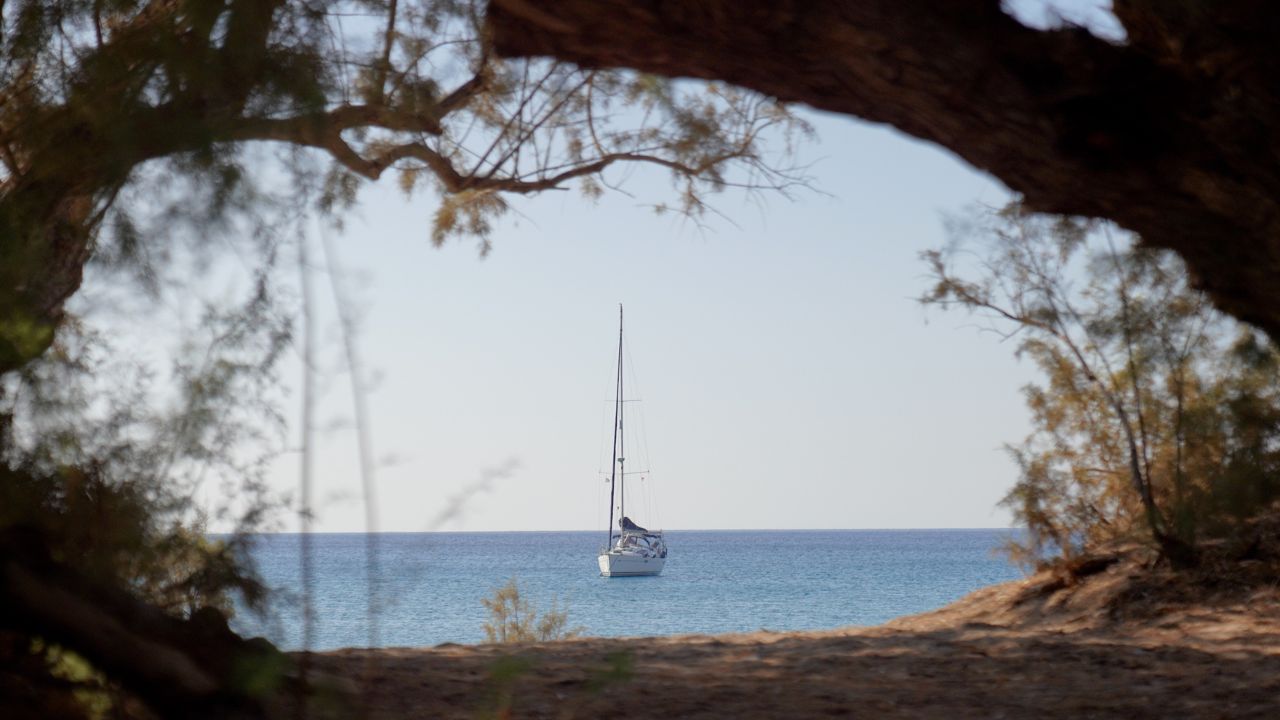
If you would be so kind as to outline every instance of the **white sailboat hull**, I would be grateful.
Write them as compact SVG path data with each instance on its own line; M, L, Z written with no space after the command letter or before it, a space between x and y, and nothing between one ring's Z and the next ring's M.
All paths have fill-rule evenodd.
M622 314L622 306L619 304L619 327L616 389L611 468L609 476L609 543L599 549L598 565L601 576L608 577L643 576L656 576L662 572L667 554L667 548L661 530L650 531L626 517L626 478L624 449L625 435L623 431L624 417L624 356ZM618 513L618 527L613 528L614 510Z
M607 577L644 576L655 576L661 573L665 563L665 558L659 557L647 557L624 553L612 553L603 553L598 556L598 563L601 575Z

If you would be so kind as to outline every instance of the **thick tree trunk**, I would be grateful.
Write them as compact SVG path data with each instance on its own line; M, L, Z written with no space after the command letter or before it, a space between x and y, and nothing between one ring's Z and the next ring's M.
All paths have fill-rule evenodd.
M151 3L113 33L113 38L90 57L78 58L73 78L54 105L33 101L26 108L23 84L13 81L5 88L17 94L0 122L5 138L9 161L0 180L0 374L22 367L46 349L63 317L65 301L79 289L103 211L136 167L150 160L208 148L219 139L212 130L219 122L238 115L268 76L268 39L274 27L273 18L285 0L233 0L226 15L221 47L192 45L192 51L206 54L207 86L191 87L162 106L145 103L148 81L154 65L172 61L174 29L186 25L173 19L186 12L180 3Z
M505 56L551 56L593 67L626 67L664 75L724 80L777 97L886 124L948 149L1023 194L1032 210L1107 218L1140 234L1146 243L1179 251L1219 307L1280 339L1280 177L1275 128L1280 126L1280 86L1272 53L1280 22L1264 3L1236 0L1200 9L1136 0L1117 0L1116 10L1130 36L1128 45L1105 42L1080 29L1032 30L1002 12L998 0L680 0L490 0L488 23L496 50Z
M105 586L49 558L43 538L36 532L12 527L0 532L0 630L38 637L73 649L164 717L215 718L261 717L269 706L289 700L279 692L285 687L288 659L265 640L244 640L229 630L224 617L214 609L203 609L188 621L170 617L117 588Z
M84 267L90 256L94 206L92 194L62 188L52 189L38 185L10 190L0 201L0 320L0 374L16 369L43 353L53 339L55 329L62 319L65 301L80 288Z

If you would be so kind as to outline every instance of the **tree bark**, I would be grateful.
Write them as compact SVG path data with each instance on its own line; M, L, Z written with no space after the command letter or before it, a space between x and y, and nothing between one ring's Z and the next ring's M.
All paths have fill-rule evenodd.
M289 701L282 692L290 682L287 658L263 639L245 640L232 632L220 612L206 607L187 620L172 618L120 589L103 584L49 558L46 540L33 529L9 527L0 532L0 629L70 647L164 717L215 718L247 718L264 716L268 708Z
M274 14L286 0L233 0L226 15L223 46L213 49L195 44L188 51L205 54L210 75L219 82L186 94L167 106L153 107L142 102L151 66L165 61L171 48L172 16L180 11L179 4L155 2L140 11L90 57L82 58L58 106L33 100L19 81L5 87L18 95L0 100L33 107L15 114L17 127L2 127L7 151L15 152L0 178L0 375L21 367L47 349L63 317L65 301L79 289L102 213L135 168L149 160L209 147L214 139L209 129L220 120L240 113L263 78Z
M1275 128L1280 121L1280 72L1270 50L1280 36L1280 22L1264 3L1232 0L1205 9L1147 0L1116 0L1115 11L1129 35L1126 45L1104 41L1079 28L1032 30L1001 11L998 0L679 0L490 0L487 22L496 51L505 56L551 56L590 67L624 67L671 76L724 80L776 97L885 124L949 150L1024 195L1027 206L1036 211L1107 218L1141 235L1145 244L1177 250L1218 307L1280 338L1280 179Z

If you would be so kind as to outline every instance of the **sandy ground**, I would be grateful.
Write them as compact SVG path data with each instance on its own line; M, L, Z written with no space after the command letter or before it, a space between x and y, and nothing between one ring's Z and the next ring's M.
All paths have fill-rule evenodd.
M422 649L344 650L313 656L316 671L360 685L371 717L514 718L790 718L794 717L963 718L1280 718L1280 594L1274 582L1194 602L1164 599L1159 592L1133 588L1126 568L1115 567L1075 586L1055 590L1041 578L987 588L936 612L903 618L883 626L832 631L619 639L588 639L529 645L442 646Z

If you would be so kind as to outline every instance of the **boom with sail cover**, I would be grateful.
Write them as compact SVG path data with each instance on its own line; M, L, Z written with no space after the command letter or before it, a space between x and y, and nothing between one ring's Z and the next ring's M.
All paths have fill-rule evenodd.
M629 517L622 517L620 521L620 526L623 531L628 531L644 533L648 533L649 531L633 522Z

